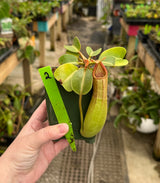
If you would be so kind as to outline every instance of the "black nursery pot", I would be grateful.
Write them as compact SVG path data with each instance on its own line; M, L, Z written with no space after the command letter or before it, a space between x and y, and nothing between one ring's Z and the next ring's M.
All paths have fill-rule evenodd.
M160 63L160 44L157 44L152 41L154 40L148 39L147 42L151 52L152 52L155 57L157 61L157 63Z
M143 43L147 43L147 41L149 37L149 36L144 34L141 29L140 31L139 29L137 36L138 34L138 39Z
M0 49L0 63L2 63L14 50L13 46L9 47L11 48L4 48Z
M75 139L80 140L84 140L88 143L94 143L95 139L95 137L90 138L86 138L82 136L81 137L80 130L81 126L79 110L79 95L78 95L73 92L68 92L62 87L60 83L56 81L61 95L65 106L68 113L70 119L72 123L73 130ZM48 119L50 124L53 125L58 123L57 120L56 116L53 109L47 94L46 92L46 101L47 107ZM88 108L89 103L91 99L92 93L92 91L91 90L88 94L83 96L82 99L82 105L84 116Z

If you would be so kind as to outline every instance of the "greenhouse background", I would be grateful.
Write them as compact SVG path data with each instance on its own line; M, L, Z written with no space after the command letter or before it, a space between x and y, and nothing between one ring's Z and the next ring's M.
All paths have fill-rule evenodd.
M54 158L45 172L36 182L41 183L152 183L160 183L160 177L160 53L160 0L153 0L64 0L1 0L0 5L0 160L35 111L44 99L46 100L48 120L51 126L61 122L61 119L69 119L72 123L69 130L73 130L73 135L69 136L70 145L61 152ZM89 108L92 97L95 103ZM57 82L47 84L48 79ZM90 111L87 129L87 115ZM56 105L66 108L61 110ZM54 90L54 86L58 86L58 90ZM91 129L96 130L93 135ZM102 78L103 82L99 82Z

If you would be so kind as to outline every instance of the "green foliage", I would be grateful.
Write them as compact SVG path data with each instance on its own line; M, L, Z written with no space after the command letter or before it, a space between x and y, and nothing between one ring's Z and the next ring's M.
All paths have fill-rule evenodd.
M35 50L35 48L33 46L29 45L23 48L19 48L17 52L17 56L19 60L26 59L31 63L29 64L33 64L35 60L36 57L40 55L39 51L37 50Z
M67 51L75 53L78 53L79 51L74 45L70 46L66 45L64 47Z
M86 49L87 55L88 53L88 58L87 58L81 53L80 48L81 50L81 45L79 40L78 37L75 37L72 45L64 45L65 49L66 47L67 53L63 55L59 58L59 62L61 65L56 70L54 74L55 78L62 83L63 87L68 91L72 91L72 90L79 95L84 95L88 93L91 90L92 86L92 72L95 65L101 62L106 66L123 66L129 63L128 62L127 60L122 58L125 56L126 52L125 48L119 47L117 47L111 48L102 52L97 61L92 58L98 55L99 55L102 50L102 48L100 48L94 51L91 47L87 46Z
M90 57L97 56L102 50L102 48L100 48L95 51L93 51L91 47L87 46L89 47L86 47L86 51L89 56Z
M73 74L72 79L71 85L74 92L78 94L79 95L85 95L91 90L93 81L92 74L91 70L89 69L79 68L81 69L79 69Z
M121 104L120 110L114 122L114 126L117 127L120 122L122 122L128 127L134 131L136 131L137 125L138 127L141 123L141 118L149 118L153 119L155 124L159 123L160 95L158 95L155 91L151 89L151 85L150 80L147 75L148 72L142 68L134 68L134 72L130 75L126 75L119 79L117 78L118 79L109 80L122 92L126 91L126 95L120 98L121 99L116 99L110 104L110 108L117 103ZM132 86L132 90L128 90L128 86ZM132 119L132 122L129 121Z
M92 88L93 82L93 78L97 77L99 82L103 84L103 88L107 93L107 71L104 65L107 66L124 65L124 61L122 57L124 57L126 52L124 48L118 47L117 47L113 49L109 49L101 54L98 60L93 59L95 56L99 55L102 49L100 48L94 51L91 47L87 46L86 49L87 55L88 53L88 58L85 57L80 50L81 49L81 45L79 40L78 37L75 37L72 45L66 45L65 47L67 51L67 54L65 54L59 58L59 63L61 64L54 72L54 76L56 80L60 82L66 91L71 92L69 91L74 91L78 96L79 94L79 107L81 126L81 132L82 136L88 137L93 135L94 136L100 129L104 123L106 119L105 120L106 116L107 101L105 96L103 101L103 99L98 98L98 93L95 99L97 96L98 100L97 98L98 105L94 104L93 105L97 106L97 109L93 109L96 111L87 110L90 111L90 112L85 114L89 117L86 118L90 118L90 113L94 113L94 114L98 113L101 117L96 119L100 119L93 123L99 123L98 131L95 130L95 125L93 124L92 125L94 132L92 133L88 136L88 133L86 136L86 130L84 135L83 133L84 128L84 124L88 123L84 120L83 119L84 117L82 103L82 96L88 94L89 92ZM98 102L99 101L101 101L104 105L104 107ZM100 78L104 78L103 79L104 82L101 82ZM98 110L102 113L102 115L96 110ZM125 60L126 64L129 62ZM100 88L100 93L102 94L101 90ZM106 59L109 58L108 60ZM102 110L100 109L103 108Z
M124 57L126 54L126 49L122 47L115 47L108 49L102 52L99 58L100 59L105 58L103 57L111 56L119 58L124 58Z
M61 65L58 67L59 68L55 70L54 75L57 80L58 81L60 82L65 89L65 90L69 92L73 90L71 84L72 77L74 73L75 72L79 69L74 65L70 63L66 63L66 64Z
M12 39L8 38L0 38L0 49L5 48L10 48L12 45Z
M79 52L81 48L81 46L80 42L78 38L79 37L75 37L73 41L73 44L77 49Z
M30 33L27 28L27 23L28 25L31 21L32 23L32 17L30 16L21 18L15 17L11 20L13 20L13 26L12 24L13 31L14 31L17 38L28 37L30 37Z
M56 1L45 2L41 1L43 2L34 1L18 2L19 1L15 2L10 2L12 7L13 14L17 15L19 14L24 17L32 16L33 20L34 19L45 17L51 12L52 7L59 7L59 1L55 0Z
M160 42L160 31L158 23L155 27L155 29L154 29L150 32L149 37L154 43L159 44Z
M19 43L20 47L17 51L17 56L19 60L23 60L26 59L32 64L34 63L36 56L37 58L40 54L39 51L34 48L35 47L31 45L30 40L28 37L24 37L24 38L19 39Z
M147 24L146 23L144 30L144 34L147 35L151 32L151 30L152 26Z
M126 18L141 18L152 19L150 18L154 19L158 19L160 17L159 15L159 11L160 5L159 3L155 3L153 0L150 5L146 4L136 4L138 5L128 4L124 5L123 10L125 10L124 14L128 17Z
M6 18L9 17L10 14L9 13L10 7L8 3L6 2L2 2L4 1L0 2L0 19Z
M68 62L73 64L78 65L78 58L76 56L68 54L66 54L62 55L59 59L59 63L61 64L68 63Z
M0 88L0 107L1 105L0 112L0 136L5 135L3 134L7 135L12 136L10 135L15 135L19 132L20 128L24 125L24 122L28 119L26 114L24 108L25 97L31 97L29 96L31 95L18 85L13 86L9 85L1 85Z
M103 15L100 19L103 25L105 25L109 23L109 21L111 13L111 5L110 1L107 1L106 3L106 7L105 5L103 9L102 12L103 10Z
M155 29L156 32L158 32L159 28L159 26L160 25L156 24Z

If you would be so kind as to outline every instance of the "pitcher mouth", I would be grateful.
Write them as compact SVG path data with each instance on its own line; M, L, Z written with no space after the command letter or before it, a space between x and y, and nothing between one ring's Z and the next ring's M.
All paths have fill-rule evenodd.
M107 77L108 72L107 71L107 70L103 64L102 63L101 61L100 63L96 64L95 65L93 71L93 77L97 79L101 79Z

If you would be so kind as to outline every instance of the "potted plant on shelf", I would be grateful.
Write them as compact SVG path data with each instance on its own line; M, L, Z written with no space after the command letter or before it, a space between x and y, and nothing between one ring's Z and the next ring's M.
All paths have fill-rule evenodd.
M4 59L12 53L13 49L12 39L6 38L0 38L0 63L4 61Z
M158 24L156 25L154 30L150 32L149 37L149 39L147 41L148 45L150 48L155 57L156 57L159 63L160 57L160 53L159 55L160 47L160 33L159 26Z
M156 30L151 32L149 37L150 39L155 45L154 45L158 52L160 48L160 31L158 23L155 28L155 29Z
M116 76L111 76L109 79L109 83L113 85L115 89L113 94L113 98L117 99L121 99L124 95L125 96L127 91L130 90L136 90L138 86L139 78L144 78L148 77L149 73L144 67L130 67L127 69L123 70L123 74L120 70Z
M158 95L155 91L151 89L150 83L150 79L145 78L145 80L137 78L137 82L136 87L134 90L128 90L125 96L119 100L115 101L121 104L121 106L118 114L116 117L114 122L114 126L117 127L120 122L122 122L128 127L134 131L138 130L137 131L145 133L149 133L153 132L158 129L159 119L160 99L160 95Z
M27 59L31 64L36 60L34 59L40 55L39 51L35 49L35 39L34 35L32 35L31 31L27 29L27 25L31 20L32 22L32 18L30 17L22 18L20 19L16 17L13 20L13 28L15 35L15 36L17 39L17 43L19 47L18 51L17 52L17 56L19 60L22 60Z
M112 97L116 99L120 99L123 95L123 93L128 87L133 85L133 84L129 78L128 76L124 75L122 76L121 76L118 78L114 77L110 77L109 82L111 84L113 84L114 90L113 95Z
M12 85L4 85L4 84L0 86L0 107L1 105L0 112L0 144L3 145L9 145L14 139L19 132L22 127L25 123L28 118L26 114L25 108L26 106L26 102L30 101L30 105L32 102L31 95L27 92L23 88L18 85L10 86Z
M143 4L137 5L128 5L127 3L126 8L126 9L122 11L123 16L125 19L127 23L139 25L137 24L144 24L142 25L146 24L146 22L151 24L153 25L154 23L154 25L158 23L159 23L159 5L158 3L155 7L155 3L150 4L152 5Z
M147 41L149 37L150 31L151 33L152 26L147 24L146 24L144 28L144 29L141 30L141 28L138 32L138 39L143 43L147 43Z
M51 12L53 4L53 2L49 3L45 2L35 2L33 3L34 15L34 19L37 21L47 21L50 16L51 16Z
M96 134L102 129L107 117L107 86L108 74L105 66L123 66L129 63L127 60L123 59L126 53L125 48L121 47L114 47L104 51L101 54L101 48L95 51L94 52L90 46L86 47L86 51L88 55L88 58L85 57L80 50L81 50L81 45L79 40L76 36L73 41L73 45L69 45L65 46L66 50L67 50L66 54L62 55L59 59L60 66L54 70L54 76L57 81L63 100L69 114L70 118L72 122L73 129L76 139L83 139L89 142L93 142ZM51 124L57 123L55 115L50 103L49 99L47 99L47 105L49 120ZM99 55L98 59L93 59L98 56Z

